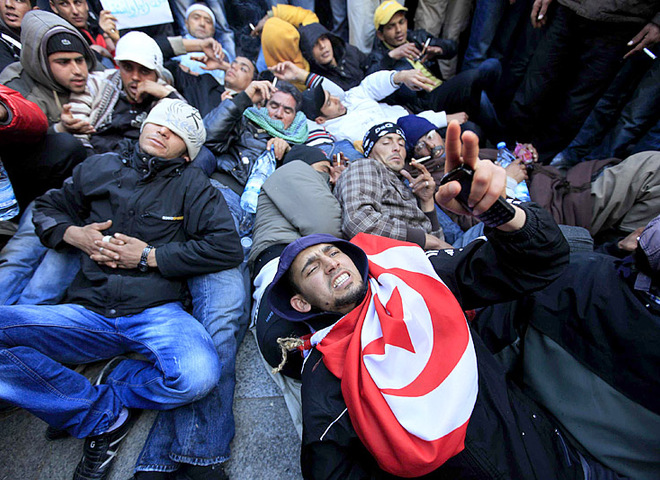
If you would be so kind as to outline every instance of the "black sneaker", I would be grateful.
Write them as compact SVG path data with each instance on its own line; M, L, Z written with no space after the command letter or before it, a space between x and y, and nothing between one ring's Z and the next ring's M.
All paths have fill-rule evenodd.
M229 480L229 478L225 472L222 464L218 464L206 466L199 466L188 464L182 464L181 468L177 472L176 480Z
M74 474L73 480L102 480L106 479L121 442L129 432L134 420L135 415L128 409L128 415L123 424L111 431L100 435L87 437L84 444L83 456L78 465Z

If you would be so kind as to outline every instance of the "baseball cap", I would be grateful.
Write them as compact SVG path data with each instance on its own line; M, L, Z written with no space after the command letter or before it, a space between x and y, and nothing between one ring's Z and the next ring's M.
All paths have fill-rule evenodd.
M317 117L322 115L321 109L325 102L325 93L323 89L319 84L316 87L305 90L302 94L303 100L302 110L308 119L314 121Z
M408 11L408 9L397 2L393 0L388 0L378 6L374 13L374 25L377 30L381 26L387 24L395 14L401 11Z
M132 61L141 65L151 70L155 70L160 74L163 68L163 55L157 43L145 33L137 31L131 31L120 38L116 45L114 61Z

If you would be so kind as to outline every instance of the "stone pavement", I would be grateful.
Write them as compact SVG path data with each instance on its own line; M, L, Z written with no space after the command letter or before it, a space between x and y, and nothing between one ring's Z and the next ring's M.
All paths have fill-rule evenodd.
M253 335L248 331L241 346L237 361L237 385L234 404L236 434L232 446L232 457L227 466L226 470L232 480L295 480L301 478L299 463L299 439L279 390L269 377L259 356ZM82 453L82 440L70 438L48 442L44 436L46 424L29 413L22 410L0 414L0 480L70 480ZM155 416L155 412L143 412L121 447L109 480L128 480L132 475L135 462Z

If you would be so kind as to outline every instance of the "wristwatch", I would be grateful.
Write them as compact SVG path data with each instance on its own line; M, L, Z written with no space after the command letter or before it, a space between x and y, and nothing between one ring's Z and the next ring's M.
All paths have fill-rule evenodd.
M140 260L138 264L138 269L142 272L147 272L149 267L147 261L149 253L155 248L151 245L147 245L143 250Z

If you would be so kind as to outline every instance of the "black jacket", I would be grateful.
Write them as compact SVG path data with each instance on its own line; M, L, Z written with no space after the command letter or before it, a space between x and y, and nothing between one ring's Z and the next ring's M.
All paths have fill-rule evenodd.
M479 394L468 426L464 450L425 478L516 479L582 479L580 463L567 464L563 439L551 419L514 385L508 382L501 365L473 332L479 375ZM476 241L450 255L443 250L429 257L434 268L456 297L464 309L471 309L517 297L545 286L559 275L568 262L568 247L559 230L547 213L535 205L526 203L527 221L523 229L514 233L488 232L489 242ZM303 436L301 462L304 478L325 479L368 479L395 478L380 469L360 441L347 414L339 380L327 370L318 351L314 350L306 360L302 374Z
M367 73L368 74L381 70L407 70L413 68L406 58L394 59L388 56L389 50L385 43L376 37L374 41L374 45L369 57L369 65ZM457 52L457 45L455 41L436 38L424 30L409 30L407 34L407 41L414 43L420 51L429 37L431 39L429 45L441 47L444 53L438 58L453 58ZM396 92L385 99L386 103L403 105L409 108L413 105L418 105L418 99L420 92L414 91L403 84ZM443 78L437 63L435 59L424 63L425 67L434 75L439 79ZM415 112L419 108L413 108Z
M243 112L253 103L245 92L241 92L232 99L227 99L207 114L204 118L204 125L207 131L207 140L205 145L216 155L218 170L232 175L243 187L247 181L252 166L257 157L266 150L267 142L273 136L243 116Z
M10 28L0 19L0 72L8 65L15 62L20 61L21 46L20 35L12 29Z
M67 293L67 301L79 304L108 317L138 313L147 308L170 302L183 300L187 292L184 278L234 267L241 263L243 254L231 215L220 192L214 188L200 169L190 168L183 158L166 160L146 155L127 141L121 154L111 153L92 156L76 167L71 178L58 190L52 190L36 200L34 219L36 230L43 243L50 248L64 248L68 246L63 240L64 231L71 225L82 226L94 222L113 221L111 228L103 233L111 235L118 232L137 238L156 247L157 268L144 273L136 269L114 269L99 265L81 252L81 270Z
M346 43L343 39L332 34L320 23L313 23L299 27L300 38L299 42L301 53L309 63L311 72L324 76L346 91L360 84L365 75L368 65L368 56L354 46ZM318 64L314 59L312 50L317 40L323 35L327 36L332 45L336 66Z

